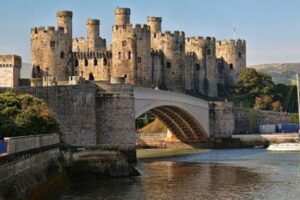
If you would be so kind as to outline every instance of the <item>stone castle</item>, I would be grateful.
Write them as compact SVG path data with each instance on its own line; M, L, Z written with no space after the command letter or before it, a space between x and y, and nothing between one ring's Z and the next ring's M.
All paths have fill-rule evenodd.
M100 21L96 19L88 19L86 24L87 32L87 38L73 38L72 31L72 19L73 15L71 11L60 11L56 12L57 22L57 27L51 26L47 28L43 27L35 27L31 29L32 78L31 86L66 84L75 84L83 80L90 80L102 82L131 84L142 87L148 87L179 92L184 92L214 97L218 95L218 87L234 86L239 73L246 65L246 42L242 40L218 41L212 37L186 37L183 31L162 31L162 17L147 17L148 25L138 24L134 26L130 22L130 8L115 8L115 23L112 28L112 44L108 47L105 39L100 36Z

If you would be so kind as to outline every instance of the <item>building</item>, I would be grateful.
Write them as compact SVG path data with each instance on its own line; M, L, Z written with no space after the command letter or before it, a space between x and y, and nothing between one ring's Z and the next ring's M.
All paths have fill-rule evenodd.
M20 56L14 55L0 55L0 87L10 87L15 88L13 87L18 87L20 83L20 72L22 65L22 60Z
M32 75L32 86L41 85L66 84L79 77L89 80L111 83L122 83L131 84L142 87L149 87L193 94L200 94L214 97L218 96L218 85L229 86L235 86L238 74L246 65L246 44L244 40L217 41L212 37L186 37L184 31L162 31L162 17L147 17L147 24L131 24L130 19L131 12L129 8L115 8L115 22L112 28L112 44L108 47L105 39L100 36L100 20L94 19L88 19L86 24L87 32L87 38L72 38L72 11L60 11L56 12L57 20L57 27L35 27L31 29Z

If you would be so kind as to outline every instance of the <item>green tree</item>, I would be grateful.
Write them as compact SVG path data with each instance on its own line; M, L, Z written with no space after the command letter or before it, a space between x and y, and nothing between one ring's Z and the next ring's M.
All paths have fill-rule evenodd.
M39 99L28 94L19 94L16 92L11 90L0 94L0 138L11 136L31 135L38 134L44 134L58 131L58 124L54 118L54 116L50 109Z

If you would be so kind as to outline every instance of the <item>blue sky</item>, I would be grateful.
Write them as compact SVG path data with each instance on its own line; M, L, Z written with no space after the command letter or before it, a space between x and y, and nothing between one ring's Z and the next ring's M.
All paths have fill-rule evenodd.
M0 54L9 53L17 54L22 56L24 62L30 62L30 28L34 26L47 26L56 24L55 17L56 10L61 9L72 10L74 15L73 20L73 32L74 36L86 36L85 24L86 18L99 18L101 21L101 35L107 39L110 44L111 38L111 28L114 18L113 13L114 7L127 7L131 8L132 15L131 19L132 23L146 23L146 16L159 16L163 17L163 30L184 30L187 36L214 36L218 39L229 39L233 37L233 24L236 24L239 37L247 40L247 45L248 65L264 63L283 62L300 62L300 1L296 0L2 0L0 8Z

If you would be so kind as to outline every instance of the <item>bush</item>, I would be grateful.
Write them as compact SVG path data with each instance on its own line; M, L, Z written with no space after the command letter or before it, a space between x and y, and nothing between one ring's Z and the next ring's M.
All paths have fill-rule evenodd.
M54 118L54 116L50 109L46 105L46 104L39 99L35 97L28 94L18 94L16 91L10 90L0 95L0 138L6 137L17 136L29 135L42 134L46 134L58 131L58 124Z

